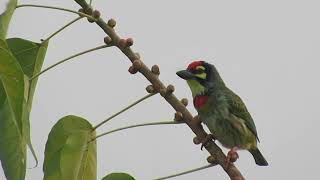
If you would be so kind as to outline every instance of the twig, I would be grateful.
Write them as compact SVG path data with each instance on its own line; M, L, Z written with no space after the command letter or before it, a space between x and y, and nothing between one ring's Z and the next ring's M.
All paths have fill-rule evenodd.
M137 104L150 97L156 94L154 93L150 93L152 94L149 94L141 98L129 105L118 112L112 115L105 120L100 123L94 127L93 127L92 131L96 130L99 127L110 120L122 113L129 109Z
M115 129L98 135L93 139L89 142L94 141L99 138L106 135L119 131L127 129L139 127L146 126L160 125L175 124L180 124L184 122L170 121L160 121L162 122L157 122L147 123L137 124L128 126Z
M173 93L164 93L163 96L166 101L178 112L180 112L183 116L183 118L186 123L196 135L200 139L205 139L207 136L207 134L202 127L202 126L193 122L193 116L177 98ZM232 164L227 165L226 161L226 157L222 150L212 141L207 142L205 148L213 157L215 157L218 163L224 170L229 176L232 179L242 180L244 178L238 169ZM97 18L96 24L100 26L105 33L111 38L113 43L128 57L131 62L133 62L140 59L138 55L132 51L132 49L128 46L123 46L123 42L111 26L106 23L102 18ZM159 80L158 75L154 73L142 62L139 66L139 72L145 76L151 83L155 90L159 92L161 90L166 89L165 85ZM75 1L85 10L91 7L84 1Z
M175 174L159 178L153 180L163 180L179 176L194 172L209 168L216 165L212 164L208 164L210 165L207 165L197 168L189 170Z
M50 40L50 39L59 33L63 30L79 20L83 18L84 17L79 16L81 17L78 17L68 23L59 29L55 32L50 35L50 36L43 40L43 43Z
M28 80L31 81L47 71L62 63L63 63L71 59L84 54L97 50L102 49L108 47L110 47L110 45L103 45L87 50L81 52L68 57L50 66L38 73L33 76Z
M20 4L22 5L17 5L16 8L29 7L42 8L53 9L62 11L69 12L80 15L81 16L86 17L94 21L95 21L95 18L94 17L81 12L76 11L64 8L57 7L51 6L40 5L28 4Z

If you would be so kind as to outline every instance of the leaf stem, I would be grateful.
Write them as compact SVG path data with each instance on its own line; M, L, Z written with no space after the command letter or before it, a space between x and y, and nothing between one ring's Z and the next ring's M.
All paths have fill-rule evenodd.
M43 43L50 40L50 39L59 33L63 30L79 20L83 18L84 17L79 16L81 17L78 17L73 20L62 27L55 32L50 35L50 36L45 39L44 39L42 43Z
M92 131L96 130L99 127L113 118L124 112L137 104L150 97L154 95L155 95L155 93L151 93L149 94L148 94L145 96L137 100L131 104L124 108L118 112L112 115L105 120L100 123L94 127Z
M94 17L84 13L68 9L59 7L49 6L42 5L26 4L20 4L22 5L17 5L16 8L27 7L33 7L42 8L53 9L62 11L69 12L80 15L81 16L86 17L95 21L97 20Z
M208 165L207 165L197 168L182 172L168 176L155 179L153 180L163 180L168 179L174 177L180 176L183 175L197 171L205 169L216 165L214 164L210 164Z
M90 141L90 142L94 141L99 138L106 135L119 131L132 128L146 126L158 125L175 124L181 124L184 122L168 121L160 121L162 122L157 122L147 123L132 125L128 126L115 129L101 134L96 136L95 138Z
M75 54L60 61L52 65L40 72L36 74L29 79L29 81L31 81L47 71L62 63L63 63L71 59L84 54L97 50L102 49L108 47L110 47L110 45L102 45L97 47L84 51L83 51L79 53Z

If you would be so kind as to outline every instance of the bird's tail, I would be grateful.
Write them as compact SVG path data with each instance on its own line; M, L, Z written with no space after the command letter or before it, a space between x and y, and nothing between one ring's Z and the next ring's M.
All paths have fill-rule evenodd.
M250 149L249 151L253 156L256 164L260 166L268 166L268 162L267 162L261 153L258 148L254 148L256 149Z

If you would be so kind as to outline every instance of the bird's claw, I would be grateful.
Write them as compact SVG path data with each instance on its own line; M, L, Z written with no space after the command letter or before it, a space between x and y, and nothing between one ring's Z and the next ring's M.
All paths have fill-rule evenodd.
M214 140L215 142L216 139L213 134L209 134L202 140L201 145L201 149L202 151L203 147L205 147L209 141Z

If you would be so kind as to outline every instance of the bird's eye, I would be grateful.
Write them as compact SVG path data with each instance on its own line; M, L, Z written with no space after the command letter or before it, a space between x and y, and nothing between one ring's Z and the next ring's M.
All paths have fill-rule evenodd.
M205 72L205 68L202 66L197 66L192 72L195 74L201 74Z
M194 74L201 74L205 72L203 69L196 69L191 72Z

